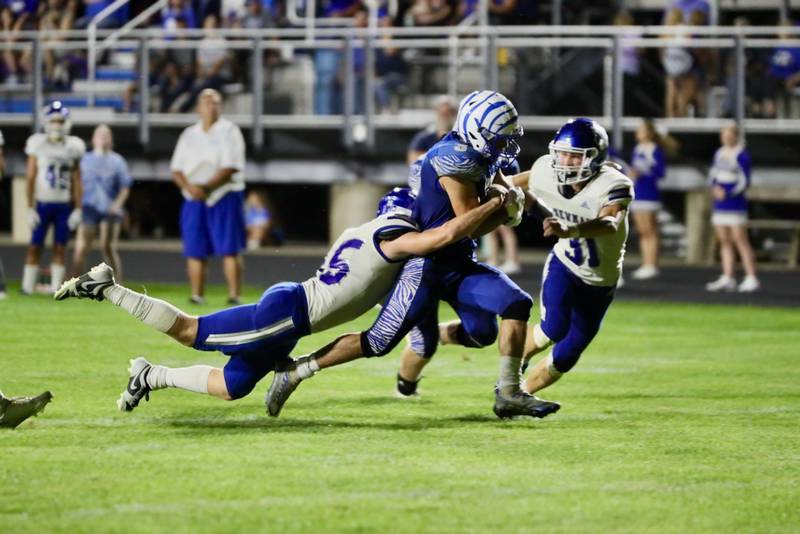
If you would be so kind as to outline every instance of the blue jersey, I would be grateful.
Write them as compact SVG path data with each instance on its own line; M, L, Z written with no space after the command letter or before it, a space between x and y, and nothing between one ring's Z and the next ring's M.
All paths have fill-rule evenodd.
M709 174L712 186L720 186L727 192L724 200L714 200L714 211L728 211L747 212L747 206L745 192L750 184L752 163L750 155L742 145L731 149L721 147L715 154L712 167Z
M80 162L83 193L82 204L91 207L100 213L107 213L117 195L122 189L130 187L132 181L124 158L115 152L104 154L93 151L84 155Z
M467 182L474 182L479 198L483 199L494 176L500 167L498 162L485 158L470 146L462 141L454 131L444 137L427 152L421 166L419 192L414 207L413 217L422 230L438 227L455 217L447 192L439 183L440 177L449 176ZM436 253L439 255L471 257L476 244L472 239L466 238Z
M665 176L665 159L663 150L656 143L640 143L634 147L631 158L631 166L637 171L638 175L634 183L635 200L646 201L660 201L661 197L658 182Z

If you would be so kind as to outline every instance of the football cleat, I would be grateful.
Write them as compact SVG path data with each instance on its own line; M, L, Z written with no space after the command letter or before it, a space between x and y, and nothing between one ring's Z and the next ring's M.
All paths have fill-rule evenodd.
M543 418L550 414L557 412L560 408L560 404L540 399L534 395L529 394L519 390L510 395L503 395L497 387L495 390L495 403L493 409L496 416L502 419L517 416L529 416L537 418Z
M282 370L275 370L273 380L266 394L265 401L267 412L271 417L278 417L284 404L303 379L298 373L296 369L298 363L307 356L290 362L289 366Z
M130 361L129 378L128 385L121 395L117 402L117 406L120 411L130 412L134 410L143 398L148 402L151 389L147 383L147 377L152 367L151 363L143 357L139 357Z
M47 391L35 397L19 397L7 398L0 396L0 427L15 428L28 418L37 415L42 412L47 404L52 400L53 396L50 391Z
M420 396L417 388L420 380L414 381L403 379L398 373L397 377L395 391L395 395L397 398L404 399L419 398Z
M115 285L113 269L105 263L100 263L89 271L81 276L68 280L61 285L54 295L55 300L64 300L71 297L82 299L87 298L94 300L101 301L105 299L104 290Z

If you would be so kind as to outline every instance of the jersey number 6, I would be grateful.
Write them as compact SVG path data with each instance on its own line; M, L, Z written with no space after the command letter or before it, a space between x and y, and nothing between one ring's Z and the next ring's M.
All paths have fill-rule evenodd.
M597 267L600 263L599 257L595 241L591 238L581 238L579 239L570 239L569 244L572 250L572 255L568 252L565 253L568 258L577 266L581 266L584 262L584 250L583 243L586 242L588 253L588 267Z
M348 249L359 249L363 246L364 242L358 239L351 239L343 243L339 246L331 257L327 265L323 265L320 269L319 279L327 285L333 285L337 284L349 274L349 266L346 260L340 257L343 252Z

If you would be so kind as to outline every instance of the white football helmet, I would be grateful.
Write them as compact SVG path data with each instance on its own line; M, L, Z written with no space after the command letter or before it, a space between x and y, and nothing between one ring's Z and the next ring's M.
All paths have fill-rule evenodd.
M466 96L460 103L457 117L453 129L463 141L487 158L507 160L513 160L519 153L520 148L515 140L523 135L523 129L518 120L518 114L513 104L503 95L494 91L475 91Z

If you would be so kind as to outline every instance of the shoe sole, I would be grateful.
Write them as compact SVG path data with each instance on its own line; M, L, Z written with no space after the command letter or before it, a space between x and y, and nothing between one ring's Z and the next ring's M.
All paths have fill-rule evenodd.
M530 413L513 413L504 410L500 410L495 406L493 410L496 416L501 419L510 419L516 416L527 416L541 419L560 410L560 404L554 404L553 406Z
M421 396L418 391L410 395L405 395L395 388L393 392L393 396L398 399L405 400L420 400Z

